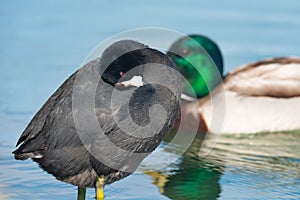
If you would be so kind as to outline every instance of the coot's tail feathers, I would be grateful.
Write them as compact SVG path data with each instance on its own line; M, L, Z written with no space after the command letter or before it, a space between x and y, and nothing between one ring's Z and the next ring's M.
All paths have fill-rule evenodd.
M47 149L45 145L42 145L36 142L37 141L32 142L31 140L24 143L18 148L14 151L12 152L14 155L15 159L20 160L25 160L31 158L41 158L43 157L42 152L46 150Z
M11 153L15 154L14 155L14 158L17 160L25 160L31 158L41 158L44 156L39 152L23 152L19 149L17 149Z
M12 152L14 154L14 158L17 160L25 160L31 158L42 158L43 156L38 152L33 152L23 153L18 151L18 149Z

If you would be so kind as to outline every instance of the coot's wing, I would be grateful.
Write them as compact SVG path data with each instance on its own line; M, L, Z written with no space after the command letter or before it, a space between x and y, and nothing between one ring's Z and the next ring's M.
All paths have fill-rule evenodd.
M21 143L29 140L37 136L41 131L44 127L47 122L51 117L59 105L58 104L59 101L64 101L64 96L69 93L72 88L72 84L73 85L76 72L64 82L59 88L46 102L40 109L33 118L24 131L20 137L16 145L17 146Z
M46 102L40 109L33 118L20 137L16 145L17 146L23 142L26 142L34 138L39 134L40 134L46 125L50 126L54 119L56 114L62 111L62 106L68 106L68 107L72 106L72 93L74 82L76 78L78 71L77 71L71 75L57 90ZM99 61L99 59L96 59L85 65L84 67L91 67L96 65ZM62 115L71 117L70 113L59 113ZM68 108L68 112L72 112L72 110Z

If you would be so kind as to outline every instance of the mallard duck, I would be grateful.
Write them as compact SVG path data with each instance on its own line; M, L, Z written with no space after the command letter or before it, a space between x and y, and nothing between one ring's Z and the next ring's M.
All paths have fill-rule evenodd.
M104 198L103 187L106 185L130 175L138 166L140 162L158 146L165 135L173 126L177 117L180 102L181 86L179 73L175 70L176 66L169 57L158 51L140 43L130 40L125 40L114 43L105 50L101 57L90 62L74 73L63 84L47 101L37 113L19 138L16 146L20 145L13 153L16 159L20 160L33 159L43 169L59 180L78 186L78 199L85 199L85 187L96 187L96 196L99 200ZM151 108L156 105L160 105L159 111ZM125 101L129 97L129 102Z
M199 120L198 131L207 132L205 131L220 133L250 133L267 132L288 131L300 129L300 58L296 57L284 57L272 58L248 64L238 67L231 71L226 75L222 77L223 69L223 64L221 52L217 44L207 37L200 35L191 35L179 39L172 44L167 54L172 58L187 81L183 81L183 97L181 113L181 126L187 129L194 126ZM220 126L213 126L216 115L213 115L213 108L216 109L215 113L224 114L224 120L219 120ZM215 99L213 107L211 100ZM180 122L177 121L177 128ZM189 95L193 95L192 99Z

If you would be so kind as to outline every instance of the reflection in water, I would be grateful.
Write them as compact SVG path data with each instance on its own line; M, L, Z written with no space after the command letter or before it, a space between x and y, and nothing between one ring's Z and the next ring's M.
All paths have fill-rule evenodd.
M245 198L246 195L252 199L257 198L276 199L280 198L287 199L299 199L300 195L299 190L300 192L300 148L299 144L300 140L300 131L292 133L281 133L250 135L246 135L222 137L212 153L212 157L215 159L221 159L226 167L226 169L220 181L222 188L221 196L228 198L234 194L237 198ZM240 191L246 191L246 193L242 195Z
M221 136L218 142L209 155L204 158L198 156L203 141L201 137L197 136L194 142L186 153L182 155L181 159L176 165L159 172L145 172L153 178L153 183L158 186L161 193L171 199L205 199L230 198L234 197L240 199L251 198L293 198L295 199L300 197L300 148L299 144L300 140L300 133L268 133L270 134ZM165 151L166 154L172 154L177 151ZM210 138L204 141L206 145L210 143Z
M146 172L146 174L151 175L154 181L154 184L158 186L161 193L171 199L215 199L219 196L221 189L220 190L219 180L222 173L222 166L214 161L209 159L201 159L198 155L204 138L197 134L197 136L190 147L182 156L176 167L161 172ZM171 135L168 136L170 137L165 140L167 141L173 136Z
M300 132L296 133L285 133L269 134L221 136L218 142L209 155L204 158L198 156L202 141L201 137L197 136L188 151L175 162L168 166L159 170L149 171L149 166L167 162L179 154L181 146L176 144L167 148L158 155L149 163L143 163L139 171L145 171L145 175L137 172L130 177L106 187L107 199L217 199L300 199ZM14 147L0 143L0 195L0 199L76 199L75 187L55 180L52 176L44 172L34 163L30 161L20 162L14 160L10 153ZM87 190L87 199L94 199L94 190ZM204 141L206 145L210 146L211 138ZM173 137L170 134L165 143Z
M218 182L221 175L221 168L222 167L210 160L201 160L198 155L199 149L202 143L202 138L196 138L193 143L189 150L184 154L181 161L178 165L178 169L174 170L172 174L166 178L169 180L165 183L163 194L168 197L172 199L216 199L220 192L220 187Z

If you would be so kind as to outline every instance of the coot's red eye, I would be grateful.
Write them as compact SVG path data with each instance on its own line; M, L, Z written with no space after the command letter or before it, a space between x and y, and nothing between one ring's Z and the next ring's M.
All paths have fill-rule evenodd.
M122 77L125 73L124 72L120 72L120 76Z

